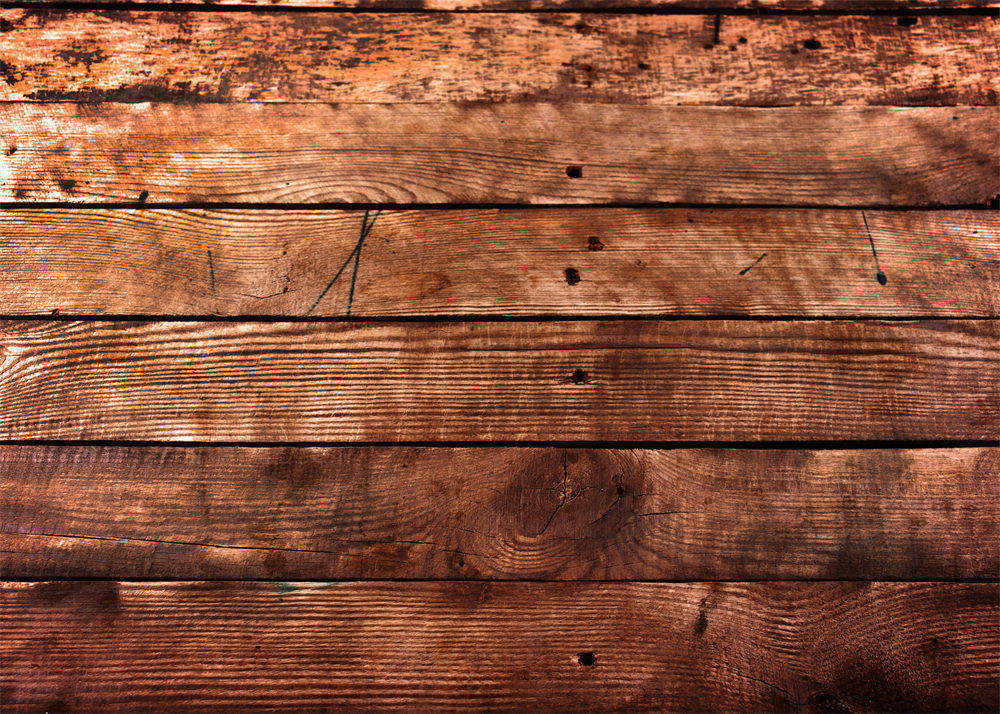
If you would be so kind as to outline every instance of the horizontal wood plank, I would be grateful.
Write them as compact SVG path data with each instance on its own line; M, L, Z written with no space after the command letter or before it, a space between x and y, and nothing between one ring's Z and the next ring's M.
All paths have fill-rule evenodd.
M720 580L830 578L861 579L961 579L994 577L1000 568L1000 448L812 451L781 450L332 447L318 448L7 446L0 450L0 578L311 579L415 578Z
M998 692L998 589L995 584L889 583L691 583L687 584L585 583L122 583L98 582L7 583L0 587L2 681L6 711L214 711L363 710L728 711L994 711Z
M600 209L519 210L337 211L22 209L0 212L5 231L0 236L0 301L6 314L297 315L419 316L424 315L783 315L1000 316L1000 215L991 211L887 211Z
M617 440L994 439L1000 436L1000 321L842 322L817 321L755 322L715 320L654 322L264 323L4 321L0 326L0 434L4 438L315 441Z
M883 12L983 10L1000 6L996 0L132 0L132 5L173 3L187 6L202 4L208 9L219 6L259 6L273 9L294 8L338 9L376 11L380 10L437 11L585 11L592 10L615 11L642 10L682 11L701 10L705 11L754 10L777 12ZM19 6L59 6L61 0L18 0ZM119 0L86 0L85 4L99 7ZM904 17L900 24L905 27L915 24L912 17Z
M996 105L1000 42L997 18L974 16L927 16L908 28L889 16L728 16L718 26L713 15L366 13L233 13L144 11L8 10L0 13L4 23L0 100L237 102L242 101L391 102L571 101L668 105Z
M830 206L984 204L1000 195L1000 128L996 108L829 108L637 107L569 104L333 106L308 104L173 105L0 103L0 201L306 203L548 203L647 202L801 204Z

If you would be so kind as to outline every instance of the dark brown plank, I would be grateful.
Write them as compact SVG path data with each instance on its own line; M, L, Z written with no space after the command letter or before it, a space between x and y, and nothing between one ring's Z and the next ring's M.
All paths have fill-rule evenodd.
M838 205L904 205L983 204L1000 195L1000 128L996 108L831 108L635 107L569 104L328 106L311 104L173 105L98 105L0 103L0 129L4 145L0 157L0 199L7 201L134 202L221 202L526 203L661 202Z
M704 584L566 583L121 583L117 582L7 583L0 590L2 684L6 711L356 711L360 710L717 711L819 712L824 711L994 711L998 692L998 589L995 584L811 583Z
M119 11L112 12L7 10L0 14L5 22L1 100L112 101L180 101L451 102L528 100L670 105L995 105L1000 47L997 18L973 16L927 16L911 27L901 26L893 16L726 16L717 32L713 15L378 13L234 13Z
M204 4L205 8L230 5L252 6L257 5L273 9L296 7L355 10L498 11L517 11L640 10L655 9L668 11L757 10L777 12L884 12L978 10L998 7L996 0L195 0L133 0L134 4L158 3L166 2L187 5ZM43 7L61 4L59 0L18 0L18 5ZM87 0L86 4L98 7L118 0ZM901 22L901 26L913 26L912 18L906 16Z
M348 441L445 440L736 440L1000 438L1000 323L996 321L924 321L916 323L864 321L750 322L715 320L654 322L348 323L153 323L6 321L0 325L0 436L11 439L322 440Z
M995 577L1000 565L1000 449L842 450L662 450L354 447L314 448L8 446L0 448L0 578L208 578L317 579L412 578L717 580L831 578L862 579L959 579Z
M22 209L0 212L5 231L0 236L0 301L6 314L301 315L417 316L424 315L886 315L997 316L1000 312L1000 215L991 211L904 212L892 211L589 209L414 211L336 211ZM349 263L329 290L324 290L345 260ZM366 220L374 222L363 241L360 235ZM870 243L877 245L877 268ZM361 259L353 253L361 241Z

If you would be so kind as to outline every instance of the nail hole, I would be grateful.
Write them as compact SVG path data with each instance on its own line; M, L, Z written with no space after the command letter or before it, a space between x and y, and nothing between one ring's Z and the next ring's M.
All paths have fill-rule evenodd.
M587 651L589 652L581 652L577 653L577 660L580 665L585 666L591 666L595 664L596 660L595 653Z
M575 285L580 282L581 278L578 270L572 267L565 268L565 278L566 282L570 285Z
M59 179L57 182L61 190L67 193L72 193L75 187L77 182L75 180L67 179Z
M139 194L138 199L138 203L143 203L147 200L149 195L148 191L144 190Z
M569 381L575 384L580 384L584 383L588 381L588 375L584 370L580 368L576 368L572 373L569 379Z
M12 156L18 149L19 148L15 145L11 145L10 147L6 149L4 153L5 153L6 156Z
M582 177L582 166L576 165L567 166L565 171L567 176L571 178L577 179Z
M877 282L881 285L887 285L887 277L885 273L879 270L876 274L876 278Z
M625 494L625 490L623 486L619 484L616 484L616 492L617 496L621 497Z
M813 50L817 50L823 48L820 42L814 38L806 39L802 44L805 49Z
M593 251L599 251L603 250L605 246L599 237L592 236L587 238L587 246L588 250Z
M897 18L897 24L902 27L911 27L915 25L918 21L918 17L906 16L902 16Z
M739 44L747 44L748 40L745 36L740 36L738 39Z

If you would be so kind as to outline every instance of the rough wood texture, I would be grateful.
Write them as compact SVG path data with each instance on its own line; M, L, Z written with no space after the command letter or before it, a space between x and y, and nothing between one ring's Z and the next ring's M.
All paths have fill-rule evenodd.
M628 315L659 314L1000 316L1000 216L991 210L957 212L591 209L415 211L321 211L20 209L0 212L5 231L0 236L0 303L7 314L298 315ZM316 300L345 260L348 264L320 302Z
M984 204L1000 195L1000 124L996 108L833 108L633 107L575 104L332 106L309 104L171 105L0 104L0 201L167 202L577 203L662 201L666 202L843 205Z
M1000 448L841 451L335 447L311 448L8 446L0 449L0 578L251 578L288 580L390 578L731 580L776 578L919 579L991 578L1000 568Z
M1000 321L851 322L747 322L716 320L667 322L425 323L230 323L0 322L0 436L12 439L55 438L205 440L732 440L946 438L991 439L1000 437Z
M348 10L471 11L512 11L637 10L657 9L667 11L700 10L756 10L778 12L790 11L795 12L850 12L863 13L877 11L922 11L983 10L1000 6L996 0L130 0L136 4L168 2L189 5L203 2L206 8L229 5L251 6L256 5L269 8L304 7L315 8L340 8ZM18 0L19 5L43 6L59 5L59 0ZM88 4L99 6L119 0L87 0ZM912 26L912 18L906 17L900 21L901 26Z
M0 100L115 101L191 101L442 102L552 100L672 105L709 104L765 106L799 104L996 105L1000 41L996 17L928 16L906 28L893 17L837 16L726 16L718 29L712 15L364 13L250 13L8 10L0 13L4 22Z
M7 711L242 711L428 709L575 711L984 711L994 712L998 691L998 589L995 584L795 583L718 584L452 583L75 583L4 584L0 590L0 651L6 664L0 674Z

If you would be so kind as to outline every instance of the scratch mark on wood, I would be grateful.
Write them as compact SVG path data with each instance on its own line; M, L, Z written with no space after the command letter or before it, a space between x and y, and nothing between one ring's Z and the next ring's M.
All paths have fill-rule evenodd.
M353 259L354 263L348 299L347 314L350 314L354 295L358 266L362 247L375 221L382 211L376 211L369 222L370 211L366 210L363 218L360 236L355 246L333 277L305 314L309 314L315 309L339 278L348 265Z
M215 290L215 279L214 266L212 254L210 249L207 251L209 267L210 275L210 281L211 289L214 294Z
M881 285L886 285L887 281L887 276L881 269L879 263L876 250L864 210L862 210L861 213L869 240L875 263L876 271L876 280Z
M767 252L765 252L749 265L740 271L739 271L738 275L742 276L746 274L754 267L762 261L765 256L766 258Z

